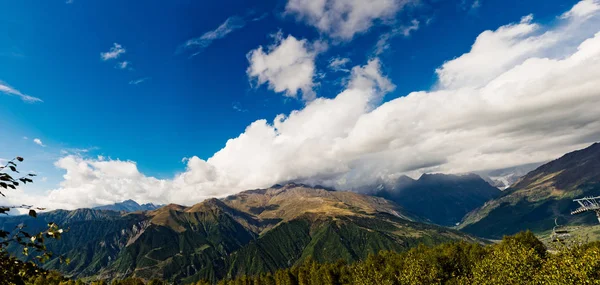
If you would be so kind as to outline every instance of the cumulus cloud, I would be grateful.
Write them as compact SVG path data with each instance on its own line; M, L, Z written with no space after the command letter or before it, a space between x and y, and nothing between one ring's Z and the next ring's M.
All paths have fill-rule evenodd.
M303 21L316 28L321 32L337 39L344 40L350 40L357 34L366 32L376 21L385 22L391 22L392 18L411 0L370 0L366 1L356 0L289 0L286 5L285 9L286 13L297 17L297 19Z
M60 187L49 192L48 206L75 207L114 202L130 198L144 202L193 204L207 197L220 197L243 190L292 181L319 184L342 189L362 189L372 184L392 180L403 174L415 176L428 172L461 173L503 168L550 160L572 150L585 147L600 138L600 119L597 115L600 105L600 26L595 25L596 14L581 22L576 34L545 42L552 46L542 49L527 49L527 56L522 55L523 46L548 33L562 33L566 26L542 27L528 19L479 36L500 31L514 35L495 39L500 46L518 51L502 50L502 54L521 54L508 61L494 52L483 58L491 67L503 66L493 73L447 84L440 83L439 88L429 91L419 91L382 103L383 96L394 90L394 86L382 71L382 63L376 58L363 65L352 68L343 90L334 98L318 98L306 104L303 109L275 117L272 121L258 120L250 124L242 134L229 140L222 149L206 160L195 157L188 158L185 171L169 179L158 179L141 174L133 161L90 159L70 155L58 161L57 166L67 171ZM482 50L474 49L441 66L451 66ZM469 64L451 71L473 76ZM540 33L525 32L534 24ZM582 38L572 50L573 40ZM574 19L563 19L568 26Z
M20 98L22 100L29 103L44 102L39 98L27 95L1 81L0 82L0 93L3 93L7 95L16 96Z
M126 53L126 49L121 45L117 43L113 43L113 45L108 52L103 52L99 55L101 55L101 59L105 61L119 58L122 54Z
M600 23L597 13L588 8L583 13L579 7L582 3L593 2L585 0L575 5L571 10L562 15L563 21L556 26L549 29L533 22L533 15L523 16L520 22L503 26L493 31L489 30L482 33L478 36L470 51L453 60L446 62L436 70L441 88L458 88L466 86L483 86L509 69L531 57L549 57L556 58L574 51L579 43L591 34L598 32L597 27Z
M579 2L569 11L565 13L560 17L563 19L573 18L580 19L584 19L588 17L593 15L600 10L600 0L584 0Z
M34 143L40 146L45 147L45 146L42 141L38 138L34 138L33 141Z
M313 79L315 72L315 58L319 52L325 48L321 42L310 43L305 39L299 40L290 35L285 39L281 33L274 36L276 42L264 49L261 45L256 49L249 52L247 56L250 65L247 70L247 74L249 78L256 81L257 85L261 85L267 83L269 88L288 97L296 97L300 91L302 94L302 98L307 101L314 99L315 94L313 90L314 84Z

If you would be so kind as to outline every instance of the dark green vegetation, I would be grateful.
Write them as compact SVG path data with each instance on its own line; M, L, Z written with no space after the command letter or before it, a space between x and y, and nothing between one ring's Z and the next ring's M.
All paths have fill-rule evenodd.
M558 223L562 225L594 225L599 223L594 214L586 214L571 216L570 212L576 208L577 204L573 203L572 199L587 196L600 196L600 143L596 143L587 148L569 153L560 158L539 167L522 178L514 185L503 192L502 196L489 202L484 206L468 214L459 228L464 231L479 236L490 238L500 238L504 235L513 234L525 229L529 229L537 233L551 230L555 224L553 219L558 218Z
M530 232L521 232L516 235L504 237L500 243L486 246L477 243L461 242L446 243L431 247L422 245L403 252L385 251L370 255L365 260L349 264L342 260L332 263L319 263L309 258L290 267L266 273L240 276L234 278L221 280L216 284L223 285L334 285L351 284L362 285L381 284L392 285L465 284L503 285L508 284L552 284L559 285L582 284L600 284L600 243L561 245L553 249L553 253L548 252L545 246ZM127 278L123 280L115 280L110 284L121 285L143 285L144 281L136 278ZM60 283L54 279L39 277L34 284L47 284L52 285L77 284L73 281ZM147 285L167 284L157 280L146 282ZM198 285L212 284L205 280L190 283ZM103 282L95 282L91 284L109 284Z
M128 213L101 210L81 209L73 211L55 211L38 215L38 219L16 217L0 219L0 228L24 222L32 228L41 227L47 219L59 222L70 230L61 241L48 243L48 248L71 259L69 265L52 260L43 266L47 269L55 269L70 277L88 280L138 277L148 280L155 278L184 283L206 280L214 281L244 275L253 275L301 264L310 259L320 262L333 262L339 260L350 262L361 260L382 250L404 251L419 244L432 245L455 240L479 241L457 231L418 222L416 218L394 204L384 199L347 192L330 191L293 184L266 189L246 191L220 200L210 199L190 207L168 205L155 211Z
M423 174L418 180L414 180L406 176L402 176L394 183L374 193L377 196L385 198L395 202L407 210L421 217L428 219L433 223L445 226L452 226L461 221L464 216L471 211L481 206L486 202L497 197L501 194L500 190L492 186L477 175L473 174L463 175Z
M600 284L600 243L594 243L569 247L562 246L553 254L548 253L545 246L530 232L522 232L514 236L507 236L500 243L487 246L473 243L461 242L443 244L434 247L420 246L401 253L389 251L369 256L366 260L348 265L344 262L321 264L309 260L297 266L272 273L255 276L244 276L231 280L222 280L217 284L228 285L257 285L268 284L278 285L289 284L293 285L308 284L313 285L356 284L360 285L381 284L526 284Z

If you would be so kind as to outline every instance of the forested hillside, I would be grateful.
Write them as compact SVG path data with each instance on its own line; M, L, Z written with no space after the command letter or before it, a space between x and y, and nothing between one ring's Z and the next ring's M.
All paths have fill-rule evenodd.
M507 236L500 243L486 246L477 243L453 242L431 247L422 245L405 252L384 251L371 255L363 261L348 264L342 260L332 263L319 263L309 258L294 266L272 272L255 275L246 275L231 279L220 280L217 284L222 285L319 285L356 284L360 285L383 284L395 285L462 284L487 284L491 285L518 284L600 284L600 243L581 244L573 243L569 246L558 244L551 248L552 253L530 232L522 232L514 236ZM147 285L168 284L160 280L145 281L137 278L128 278L123 280L103 281L91 282L96 285L106 284L123 285ZM54 273L47 278L42 276L31 278L28 284L78 284L74 281L61 281ZM213 283L203 280L189 284L206 285Z

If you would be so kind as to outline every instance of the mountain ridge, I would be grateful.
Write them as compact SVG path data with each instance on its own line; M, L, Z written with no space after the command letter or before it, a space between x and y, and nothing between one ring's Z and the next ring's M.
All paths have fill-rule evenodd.
M60 242L50 242L49 247L57 254L64 254L72 260L69 265L53 260L44 266L49 269L55 269L69 276L91 279L100 278L119 278L134 276L146 279L159 278L175 282L190 282L203 279L214 280L244 274L257 274L297 264L310 257L322 262L343 259L349 262L364 259L369 255L384 250L402 251L421 243L432 244L456 240L482 241L454 230L424 223L394 203L381 198L351 192L335 191L295 184L289 184L271 188L246 191L220 199L209 199L189 207L171 204L152 211L130 213L88 209L82 213L95 212L102 214L72 215L72 220L63 219L64 225L72 229ZM56 215L51 212L39 214L40 224ZM23 217L24 221L28 223L34 219ZM5 221L0 221L0 226L9 226ZM68 216L68 211L60 211L61 215Z
M122 211L126 212L145 211L156 210L164 205L157 205L152 203L140 204L133 200L130 199L108 205L105 205L94 207L91 209L104 210Z
M538 233L551 230L554 225L554 218L558 219L560 225L588 225L597 223L596 219L590 215L571 216L570 211L577 207L571 200L584 196L595 196L600 195L600 143L594 143L588 147L568 153L537 168L521 178L512 186L504 191L501 196L489 202L466 215L459 229L469 233L488 238L498 238L504 235L513 234L521 230L530 229Z
M500 195L501 191L491 185L476 174L451 175L447 174L433 173L435 174L424 174L416 180L406 176L401 176L393 183L376 188L374 195L393 201L412 213L429 220L439 225L448 226L452 226L461 221L464 215L482 205L486 202Z

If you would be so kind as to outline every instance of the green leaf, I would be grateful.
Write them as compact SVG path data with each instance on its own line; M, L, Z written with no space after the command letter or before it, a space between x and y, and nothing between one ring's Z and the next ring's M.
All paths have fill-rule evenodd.
M9 166L10 169L14 172L15 172L19 173L16 168L17 167L10 165L12 166Z
M25 184L28 182L30 182L30 183L34 181L28 178L19 178L19 180Z
M23 162L24 159L23 158L18 156L18 157L15 158L20 162Z

